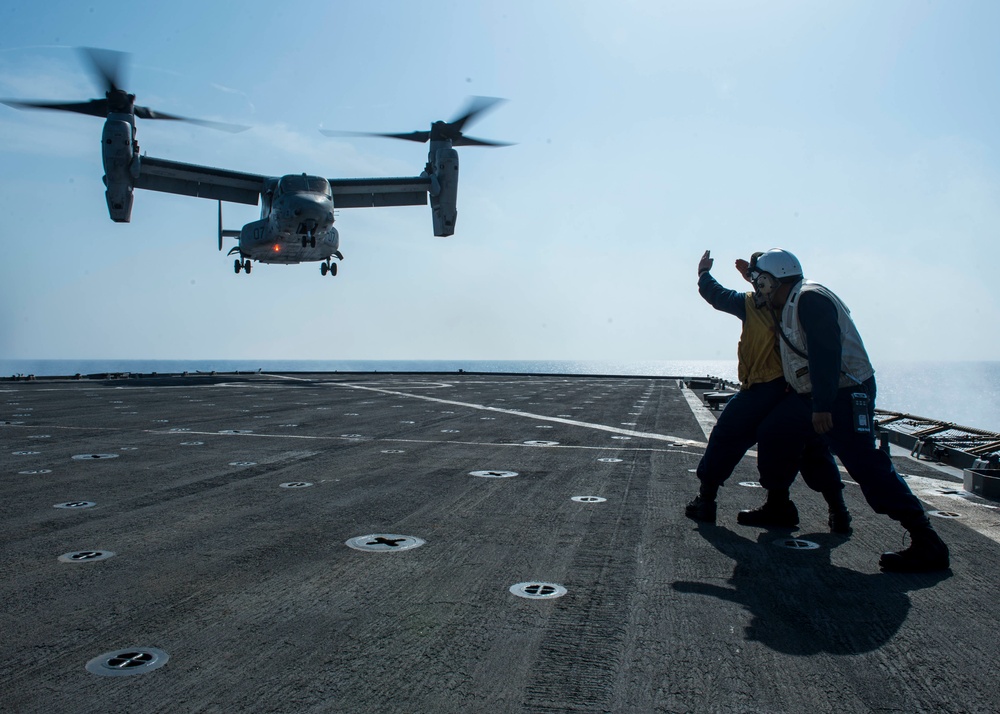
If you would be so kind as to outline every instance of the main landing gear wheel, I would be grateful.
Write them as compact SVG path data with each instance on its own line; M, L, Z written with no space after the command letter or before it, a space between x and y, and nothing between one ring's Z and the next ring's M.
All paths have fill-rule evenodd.
M320 269L323 276L327 275L328 273L332 276L336 276L338 267L336 263L324 262L326 263L322 263Z

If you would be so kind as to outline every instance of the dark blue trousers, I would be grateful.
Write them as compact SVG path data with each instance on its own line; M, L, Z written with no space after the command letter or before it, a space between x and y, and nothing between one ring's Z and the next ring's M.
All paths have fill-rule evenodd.
M822 437L861 488L864 496L875 512L887 515L907 525L927 523L922 505L896 471L887 453L877 448L874 433L857 433L853 427L853 393L863 391L868 394L868 422L873 425L876 388L874 376L862 385L839 390L832 409L833 429ZM759 467L771 475L775 482L792 484L803 452L803 439L815 434L812 422L812 405L810 397L789 392L772 410L762 425L759 434Z
M730 400L718 419L709 439L706 451L697 468L697 475L701 482L712 487L718 487L726 481L745 454L758 440L758 430L775 408L785 400L788 386L783 378L769 382L757 384L740 391ZM758 464L760 484L766 489L788 489L800 468L805 482L812 489L821 492L835 491L843 488L838 468L825 443L815 434L802 433L802 443L797 445L795 466L789 480L785 468L773 475L760 458L761 448L758 449Z

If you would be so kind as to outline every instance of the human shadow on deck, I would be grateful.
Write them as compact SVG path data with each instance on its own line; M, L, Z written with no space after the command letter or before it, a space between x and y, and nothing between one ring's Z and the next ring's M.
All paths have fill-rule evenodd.
M905 621L911 605L908 592L932 586L950 576L950 572L922 574L862 573L830 563L832 549L848 541L830 533L805 534L796 537L819 544L819 549L802 551L785 549L775 544L790 537L779 532L762 532L755 541L722 527L702 523L697 529L717 550L736 561L728 587L695 581L677 581L672 586L675 592L711 596L741 605L751 613L753 619L745 629L746 639L759 642L779 652L794 655L811 655L822 653L849 655L876 650L892 638Z

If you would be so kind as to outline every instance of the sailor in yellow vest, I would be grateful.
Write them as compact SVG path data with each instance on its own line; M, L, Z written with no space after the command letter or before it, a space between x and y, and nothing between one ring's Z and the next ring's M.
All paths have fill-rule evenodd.
M888 515L909 531L912 545L902 551L882 553L879 563L882 569L899 572L928 572L948 569L951 560L947 547L931 526L922 505L896 471L889 455L876 447L873 421L876 390L874 371L858 331L846 306L833 292L821 285L804 279L799 260L786 250L772 249L759 256L750 274L756 290L780 316L777 324L784 375L793 390L774 409L759 430L759 464L778 484L794 480L803 437L820 433L854 479L875 512Z
M757 428L784 397L788 389L776 340L773 317L766 304L759 302L753 291L741 292L724 288L709 273L714 262L707 250L698 265L700 294L716 309L738 316L743 324L738 350L738 374L741 389L727 404L711 433L706 451L697 468L700 483L699 494L686 508L686 515L694 520L715 522L717 490L729 477L746 452L758 441ZM795 471L801 470L804 481L811 488L822 493L829 506L829 526L833 532L850 533L851 518L843 499L843 486L837 466L825 445L817 435L806 435L797 452L799 458ZM791 482L782 470L782 479L776 482L766 470L760 469L760 483L768 492L767 502L758 509L740 512L736 520L743 525L783 527L795 527L799 522L797 508L788 495ZM746 280L758 253L749 262L736 260L737 269Z

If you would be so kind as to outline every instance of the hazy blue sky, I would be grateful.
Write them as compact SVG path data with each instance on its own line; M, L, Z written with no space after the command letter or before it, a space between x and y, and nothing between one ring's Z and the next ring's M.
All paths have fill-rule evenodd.
M233 274L232 260L216 250L216 203L137 190L131 225L109 220L101 183L100 118L0 108L0 358L329 359L733 359L740 324L708 307L696 293L696 264L706 248L717 258L715 273L726 285L740 286L731 262L756 250L782 246L799 255L807 276L831 287L850 305L873 359L1000 359L1000 301L995 274L1000 264L1000 81L1000 3L939 1L521 2L100 2L7 0L0 9L0 98L85 100L99 95L72 47L89 46L132 52L129 87L139 103L177 114L253 125L239 136L168 122L139 121L139 142L148 155L268 174L307 172L333 177L417 175L427 157L424 145L386 140L326 138L317 128L410 132L453 117L470 94L509 98L468 133L518 144L504 149L463 148L457 232L452 238L433 238L429 208L346 209L337 216L345 258L338 278L321 277L317 265L256 266L251 276ZM258 218L257 208L224 206L227 228Z

